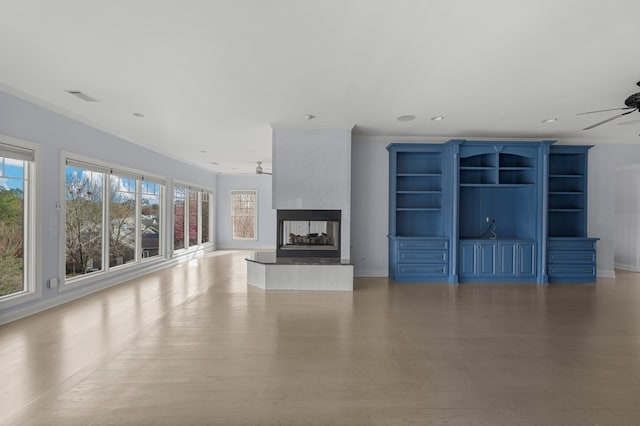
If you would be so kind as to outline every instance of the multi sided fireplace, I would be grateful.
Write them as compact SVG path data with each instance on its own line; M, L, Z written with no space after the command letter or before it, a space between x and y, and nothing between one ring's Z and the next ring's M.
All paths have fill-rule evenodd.
M341 210L277 210L277 244L276 257L319 257L340 258Z

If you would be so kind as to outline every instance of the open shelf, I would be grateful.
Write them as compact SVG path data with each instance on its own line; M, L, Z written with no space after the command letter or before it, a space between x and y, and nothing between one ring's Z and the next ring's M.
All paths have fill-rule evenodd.
M552 147L549 158L548 195L548 237L568 237L581 238L586 236L586 152L569 152L575 149L571 147Z
M432 174L442 174L442 157L440 152L397 152L397 175L416 174L421 174L425 173Z
M395 175L391 184L391 195L394 202L394 208L390 213L391 229L395 229L394 236L411 237L426 237L441 236L443 232L443 191L444 167L443 150L441 145L430 146L408 145L398 149L394 148L389 152L394 152L390 166L391 170L395 169Z
M499 156L499 167L502 169L508 168L527 169L535 169L535 160L536 159L520 155L510 154L504 154L500 153Z
M419 192L397 192L396 197L396 207L398 210L403 209L441 209L442 205L442 195L440 191L424 192Z
M497 153L487 153L460 158L460 185L536 185L536 177L535 158L520 155Z

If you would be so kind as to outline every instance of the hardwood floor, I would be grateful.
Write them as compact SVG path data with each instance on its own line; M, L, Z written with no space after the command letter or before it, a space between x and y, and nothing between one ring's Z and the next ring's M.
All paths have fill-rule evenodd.
M12 425L462 425L640 425L640 275L618 271L618 278L602 280L596 285L465 284L460 286L395 284L383 278L356 278L353 292L266 292L246 286L245 252L205 257L173 268L160 271L0 328L0 423Z

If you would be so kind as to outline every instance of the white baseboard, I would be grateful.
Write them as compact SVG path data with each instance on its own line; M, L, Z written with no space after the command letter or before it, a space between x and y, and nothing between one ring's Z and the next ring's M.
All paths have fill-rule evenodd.
M640 272L640 267L636 266L637 265L632 265L620 263L615 263L615 265L614 265L616 269L621 269L626 271L635 272Z
M597 270L597 277L602 278L615 278L616 276L615 271L613 270Z

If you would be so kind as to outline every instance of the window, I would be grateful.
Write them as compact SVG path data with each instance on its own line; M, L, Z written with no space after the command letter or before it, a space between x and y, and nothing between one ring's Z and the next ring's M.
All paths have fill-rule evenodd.
M174 190L174 244L173 249L176 250L182 249L186 247L185 242L185 237L184 233L186 217L185 213L186 203L186 199L185 194L187 189L176 186Z
M161 254L160 237L162 219L161 214L161 206L162 200L161 196L162 186L157 183L146 181L141 181L141 201L140 224L142 240L141 242L142 248L142 258L149 258L157 256Z
M32 239L33 221L32 215L34 199L31 184L33 180L34 158L33 150L0 142L0 300L8 299L23 294L35 291L34 274L34 266L35 262L33 253L34 243Z
M189 236L189 246L194 246L199 244L198 238L199 220L199 205L198 201L199 197L199 191L189 189L189 201L188 206L189 216L188 220Z
M65 176L65 240L66 244L65 263L65 279L69 279L126 265L139 263L145 259L156 257L162 254L161 210L164 187L160 181L127 171L121 171L94 164L68 159L66 163Z
M102 270L103 228L103 189L104 173L96 170L92 170L85 167L67 165L66 170L66 183L65 187L66 193L66 277L70 278L74 276Z
M211 229L210 225L211 209L211 204L209 200L213 197L212 192L202 189L196 189L178 184L174 185L174 250L186 249L200 246L200 245L211 242ZM187 232L185 236L185 229Z
M231 191L231 202L232 210L231 214L232 228L232 239L237 240L257 240L257 191L253 190L247 191Z
M136 261L136 247L138 242L136 204L136 187L137 183L136 179L115 175L110 175L110 184L109 193L110 197L109 210L109 266L112 267Z
M206 243L210 241L210 228L209 224L210 220L210 200L211 194L207 192L201 192L201 227L200 225L202 238L201 239L202 243Z

